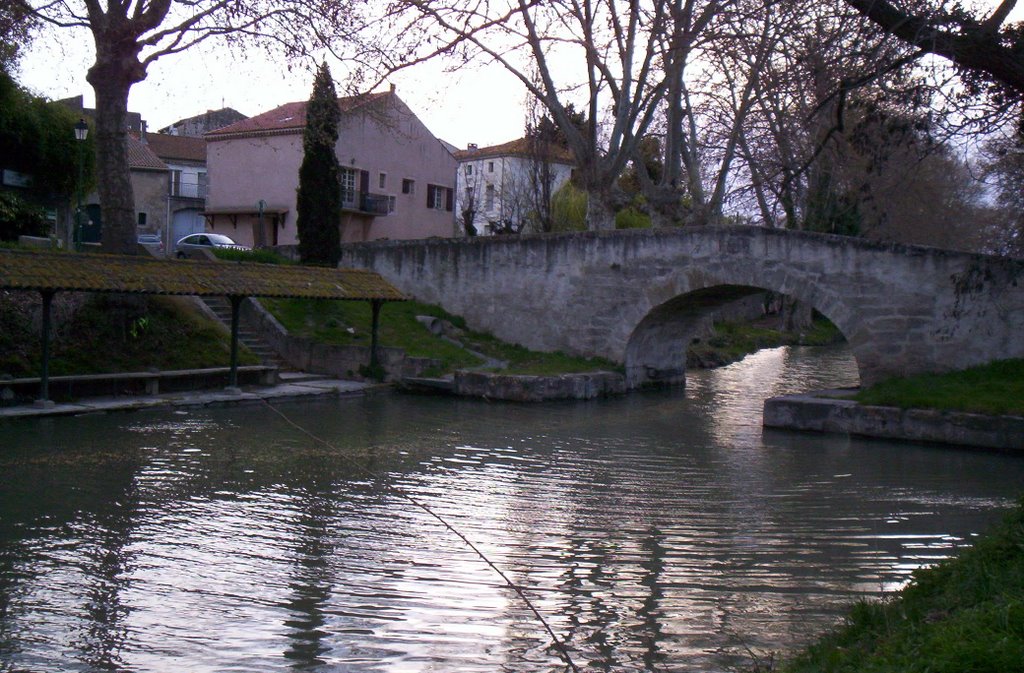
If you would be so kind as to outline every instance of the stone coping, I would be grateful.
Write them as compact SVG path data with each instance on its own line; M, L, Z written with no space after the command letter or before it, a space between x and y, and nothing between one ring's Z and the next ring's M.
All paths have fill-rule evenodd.
M153 395L86 398L72 403L58 403L47 405L28 405L0 408L0 422L9 419L80 415L118 411L128 411L161 407L173 408L219 406L299 399L317 396L335 396L339 397L360 396L384 391L389 387L347 380L321 378L312 380L285 381L271 386L255 386L251 388L190 391Z
M770 398L764 402L763 423L764 427L856 435L875 438L926 442L1018 452L1024 454L1024 416L996 416L963 412L862 405L848 397L856 389L842 389Z

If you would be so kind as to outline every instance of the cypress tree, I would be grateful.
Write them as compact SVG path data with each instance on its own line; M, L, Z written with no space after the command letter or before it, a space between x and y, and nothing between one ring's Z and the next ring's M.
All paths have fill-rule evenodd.
M302 263L337 266L340 256L340 223L341 211L340 168L335 149L341 115L332 76L325 61L318 70L306 113L306 126L303 139L304 156L299 172L299 183L297 197L297 229L299 241L298 250Z

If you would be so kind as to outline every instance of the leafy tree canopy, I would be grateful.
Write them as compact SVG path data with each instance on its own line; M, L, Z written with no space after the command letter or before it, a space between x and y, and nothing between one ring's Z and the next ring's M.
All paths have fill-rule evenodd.
M9 73L17 62L24 47L32 38L36 24L27 7L20 2L0 2L0 70Z
M64 106L30 94L24 89L6 72L0 70L0 169L7 169L33 176L32 186L26 190L26 196L40 203L50 205L75 193L78 173L78 154L81 150L85 177L83 187L91 182L93 145L91 137L81 143L75 139L74 127L78 120L70 110Z

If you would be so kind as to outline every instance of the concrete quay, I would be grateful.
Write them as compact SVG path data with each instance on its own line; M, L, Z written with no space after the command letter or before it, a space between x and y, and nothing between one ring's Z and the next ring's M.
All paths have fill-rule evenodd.
M905 440L1008 451L1024 454L1024 416L995 416L962 412L861 405L848 397L852 390L828 390L819 392L770 398L764 402L763 423L765 427L818 432L846 434L882 439Z
M0 422L10 419L68 416L167 407L175 408L221 406L269 401L281 401L323 396L354 397L388 389L390 386L285 372L280 374L277 384L232 389L228 388L174 392L150 395L114 396L93 397L67 402L0 407Z

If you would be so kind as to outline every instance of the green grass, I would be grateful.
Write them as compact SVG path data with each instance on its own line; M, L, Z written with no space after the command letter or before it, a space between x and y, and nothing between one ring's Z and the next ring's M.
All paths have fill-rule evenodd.
M861 391L853 398L862 404L908 408L924 408L961 411L988 414L1024 415L1024 358L994 362L987 365L950 373L918 376L888 380Z
M370 346L372 315L369 302L289 299L268 299L261 301L292 335L310 338L325 344ZM444 370L478 366L484 362L460 348L433 335L414 318L418 315L430 315L447 319L458 325L464 324L461 320L448 315L439 308L415 302L390 302L383 305L380 316L379 346L401 348L410 356L442 359Z
M558 353L540 353L499 341L490 335L466 330L464 319L449 314L439 307L411 301L386 303L380 312L380 346L402 348L409 356L441 359L441 368L428 374L437 375L460 369L480 367L486 363L465 349L476 351L495 359L509 361L509 368L504 373L545 375L618 368L612 363L604 360L573 357ZM372 312L367 302L357 302L275 299L262 301L290 333L329 344L370 346ZM463 332L456 337L467 348L461 348L433 334L415 318L421 315L434 316L448 321Z
M265 249L251 250L246 250L231 248L213 248L213 254L219 259L228 261L266 263L273 264L295 264L290 259L274 251Z
M761 349L789 345L827 345L842 341L843 337L837 328L823 316L817 315L809 329L800 334L782 331L744 322L723 322L714 324L714 333L709 337L690 346L687 359L688 366L718 366L740 360L745 356Z
M182 300L176 298L133 296L123 303L119 298L106 295L94 295L67 322L57 326L51 344L50 375L146 371L153 368L167 370L228 366L230 360L229 335L209 322ZM41 352L39 335L29 315L12 304L0 301L0 373L14 377L39 376ZM239 356L239 364L258 364L258 359L242 346Z
M568 355L561 352L548 353L531 351L519 345L503 342L488 334L468 332L461 340L470 348L498 360L508 361L508 367L500 371L509 374L550 376L569 373L580 373L600 370L622 372L622 367L608 360L601 358L587 358Z
M1024 671L1024 498L1004 520L955 557L931 568L915 571L911 583L892 600L859 603L852 608L843 626L780 667L783 673L1010 673Z

